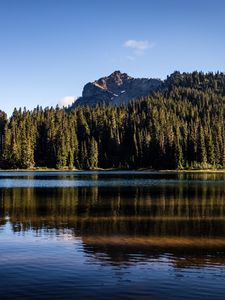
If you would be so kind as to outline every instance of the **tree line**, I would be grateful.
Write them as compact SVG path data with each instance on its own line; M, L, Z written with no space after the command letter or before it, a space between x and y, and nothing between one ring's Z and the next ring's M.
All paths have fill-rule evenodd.
M141 168L166 169L203 168L225 168L225 162L225 75L221 73L209 73L205 74L201 72L185 73L174 72L165 82L164 86L158 91L148 96L132 101L127 105L114 106L101 104L94 107L80 107L70 110L55 108L46 108L38 107L30 111L25 109L15 109L11 117L7 118L5 112L0 112L0 168L31 168L35 167L88 169L101 168L128 168L132 169Z

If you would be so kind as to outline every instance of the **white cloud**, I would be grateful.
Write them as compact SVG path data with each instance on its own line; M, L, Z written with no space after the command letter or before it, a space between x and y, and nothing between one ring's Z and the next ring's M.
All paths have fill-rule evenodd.
M154 47L154 43L149 42L148 40L137 40L129 39L131 40L127 40L123 45L124 47L129 48L140 51L144 51L146 50Z
M74 96L66 96L62 98L58 101L59 108L60 107L66 107L71 104L76 100L76 97Z
M133 54L137 56L139 55L143 55L147 50L152 48L156 45L155 44L150 42L147 40L131 40L127 40L123 45L123 47L128 48L133 50ZM134 60L134 57L133 58Z

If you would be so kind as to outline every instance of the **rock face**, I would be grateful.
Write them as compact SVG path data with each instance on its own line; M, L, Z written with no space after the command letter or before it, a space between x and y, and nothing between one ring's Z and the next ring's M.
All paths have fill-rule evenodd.
M124 103L128 103L130 100L135 99L142 96L146 96L150 94L157 89L162 85L163 81L156 79L137 78L133 78L129 76L125 73L121 73L120 71L114 71L110 76L101 78L100 79L85 85L82 93L82 97L77 99L72 106L72 108L85 105L93 106L99 103L103 103L117 105Z

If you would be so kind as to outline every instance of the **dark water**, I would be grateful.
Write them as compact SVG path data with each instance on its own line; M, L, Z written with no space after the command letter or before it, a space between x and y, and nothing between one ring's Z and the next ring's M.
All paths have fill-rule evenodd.
M134 172L0 172L0 299L7 299L182 299L225 299L225 174L185 174Z

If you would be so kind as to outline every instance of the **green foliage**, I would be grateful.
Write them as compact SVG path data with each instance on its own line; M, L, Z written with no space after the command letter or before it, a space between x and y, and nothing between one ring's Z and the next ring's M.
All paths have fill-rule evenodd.
M221 73L212 73L204 74L200 72L184 73L175 72L167 80L163 89L150 96L133 101L126 106L107 106L103 104L95 107L79 107L66 113L63 109L43 108L38 107L32 111L15 110L11 118L7 120L6 115L0 111L0 163L2 168L31 168L35 166L42 167L91 169L98 168L143 168L166 169L201 168L220 168L225 167L225 125L224 121L225 91L225 75Z

